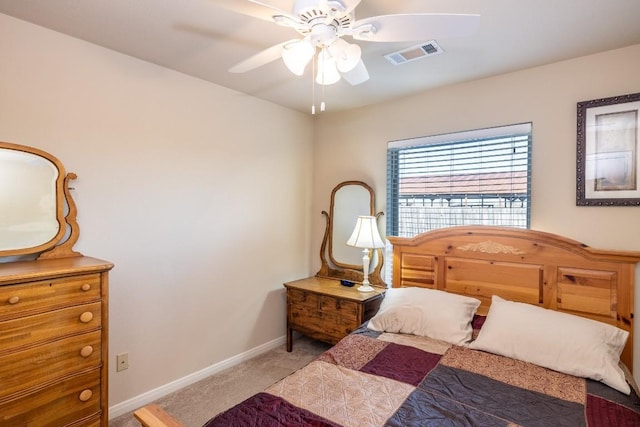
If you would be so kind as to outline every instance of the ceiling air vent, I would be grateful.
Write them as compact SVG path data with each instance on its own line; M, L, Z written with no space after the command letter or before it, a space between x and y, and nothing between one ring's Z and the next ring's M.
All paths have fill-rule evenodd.
M428 42L427 42L384 55L386 59L394 65L398 65L423 58L429 56L439 54L443 52L442 48L433 40Z

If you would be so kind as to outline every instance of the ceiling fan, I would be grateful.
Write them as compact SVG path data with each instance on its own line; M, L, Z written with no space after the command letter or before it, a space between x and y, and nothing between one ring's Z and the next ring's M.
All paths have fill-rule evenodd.
M374 42L390 42L423 41L435 38L470 35L479 24L479 15L471 14L438 14L424 13L384 15L355 20L355 10L362 0L295 0L290 14L259 0L230 1L221 2L226 3L227 7L248 15L272 21L279 25L292 28L302 37L285 41L262 51L235 65L229 71L235 73L244 73L281 58L289 70L297 75L303 75L308 64L312 61L316 77L315 81L322 86L332 84L343 78L353 86L369 80L368 71L361 58L361 49L358 44L346 42L343 37L348 36L355 40Z

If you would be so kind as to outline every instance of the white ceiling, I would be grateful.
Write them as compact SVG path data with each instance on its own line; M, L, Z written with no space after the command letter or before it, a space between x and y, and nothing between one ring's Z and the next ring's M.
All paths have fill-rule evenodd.
M499 74L640 43L640 0L362 0L356 11L356 19L393 13L476 13L481 15L480 29L471 37L436 39L445 53L397 66L390 64L382 55L417 43L383 43L359 42L371 79L361 85L351 86L343 80L335 85L316 87L316 103L322 95L330 111L356 108L435 87ZM298 36L294 30L237 11L252 9L249 0L0 0L0 12L190 75L294 109L310 113L312 98L312 79L308 71L302 78L291 74L280 60L243 74L232 74L227 71L230 67L267 47ZM260 0L289 12L294 0Z

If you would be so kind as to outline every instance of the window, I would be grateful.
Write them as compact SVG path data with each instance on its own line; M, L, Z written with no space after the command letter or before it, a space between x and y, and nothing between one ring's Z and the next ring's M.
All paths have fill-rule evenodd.
M387 157L387 235L410 237L428 230L459 225L495 225L528 228L530 223L531 130L531 123L389 142Z

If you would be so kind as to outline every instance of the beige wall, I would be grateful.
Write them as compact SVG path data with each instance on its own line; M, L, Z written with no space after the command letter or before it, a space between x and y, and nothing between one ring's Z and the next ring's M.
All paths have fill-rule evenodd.
M269 342L282 339L285 327L283 282L308 275L311 256L310 233L312 119L306 115L37 27L0 14L0 139L43 149L55 155L79 178L73 183L81 234L76 249L85 254L113 261L110 295L110 406L114 405ZM129 352L130 370L115 373L115 354Z
M313 158L314 168L313 205L314 209L312 245L318 246L322 238L323 220L318 213L327 207L332 186L343 180L361 179L373 186L376 192L378 210L386 211L386 145L387 141L525 122L533 122L532 197L531 228L561 234L597 248L640 251L640 207L579 207L575 206L576 158L576 102L640 92L640 44L631 47L429 91L415 96L349 112L321 115L316 126ZM635 352L636 377L640 378L640 339L636 339ZM640 313L640 298L636 298L636 313ZM640 316L636 316L636 330L640 331ZM640 276L637 269L636 288L640 288ZM316 268L320 261L314 260Z

